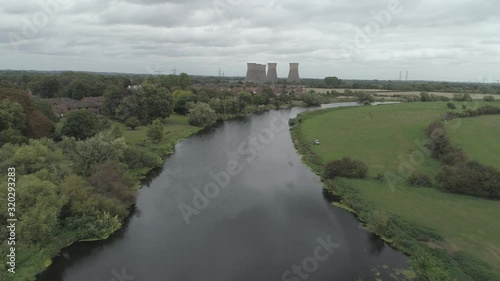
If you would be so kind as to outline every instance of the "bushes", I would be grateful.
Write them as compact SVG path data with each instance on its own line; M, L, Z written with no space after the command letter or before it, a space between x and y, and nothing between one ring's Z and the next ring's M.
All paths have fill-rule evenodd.
M450 101L447 105L448 108L451 109L456 109L457 108L455 104L451 102Z
M135 117L130 117L126 120L125 125L133 130L134 130L139 126L141 125L140 121Z
M484 115L491 115L500 114L500 107L493 106L489 105L478 108L478 109L474 110L470 109L466 109L462 112L457 113L455 112L448 112L443 116L443 120L447 121L452 120L458 118L462 118L479 116Z
M211 126L216 123L217 118L217 114L216 113L208 104L200 102L195 105L194 108L189 111L188 121L190 125L201 127L207 127Z
M472 96L471 98L470 94L454 94L453 99L453 100L458 101L472 101Z
M430 177L424 174L418 172L414 172L409 178L408 180L410 185L417 187L431 187L432 185L432 181Z
M437 182L441 184L442 187L451 192L469 195L491 198L500 199L500 171L492 167L486 166L474 161L467 162L467 157L463 149L457 147L450 142L446 134L442 123L437 122L430 125L427 130L428 135L432 141L431 147L432 155L446 165L436 177ZM486 112L495 111L495 108L482 108ZM414 181L416 183L420 181L412 175L410 182Z
M358 160L354 160L349 158L344 158L340 160L335 160L330 162L326 164L325 169L325 177L330 179L338 177L355 178L365 178L368 172L367 166L362 162Z
M483 100L486 102L493 102L495 101L495 97L490 95L486 95L488 96L484 96Z
M451 192L469 195L491 198L500 199L500 171L499 171L492 167L483 165L475 161L470 161L466 163L461 163L451 166L445 166L437 176L436 179L445 189Z
M129 169L141 169L145 168L152 169L159 167L163 162L162 158L156 154L149 150L136 146L127 146L124 151L122 158L122 163L123 161L127 165Z

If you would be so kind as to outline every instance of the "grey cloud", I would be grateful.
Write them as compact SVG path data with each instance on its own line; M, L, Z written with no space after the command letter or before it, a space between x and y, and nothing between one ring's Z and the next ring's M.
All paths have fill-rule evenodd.
M373 24L374 13L385 13L391 0L377 0L363 2L344 0L278 0L274 1L182 0L115 0L109 1L87 0L33 0L17 1L3 0L0 9L0 58L3 68L22 69L65 69L146 73L146 66L160 64L167 68L176 67L193 74L216 74L219 67L225 70L226 75L243 76L246 71L246 61L264 62L277 60L279 75L286 76L288 61L301 61L302 76L317 77L337 75L343 78L360 78L395 79L401 70L412 70L415 79L443 79L443 73L449 73L447 79L469 80L479 75L499 77L500 31L500 0L399 0L403 12L391 16L390 23L360 48L349 49L349 59L344 58L346 45L360 39L366 26ZM22 37L28 21L33 24L33 17L44 13L43 4L65 2L55 14L49 16L47 24L37 28L36 34L20 45L17 54L9 41L13 34Z

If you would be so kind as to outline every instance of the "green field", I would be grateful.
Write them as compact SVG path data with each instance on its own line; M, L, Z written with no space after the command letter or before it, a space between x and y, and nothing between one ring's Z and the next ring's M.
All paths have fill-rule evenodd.
M321 163L345 157L361 160L369 167L369 177L364 180L341 179L339 183L354 187L364 199L374 208L436 230L445 238L445 242L437 245L452 254L458 251L464 251L488 263L500 274L500 221L497 216L500 212L500 202L447 193L436 188L419 188L409 187L405 181L398 182L393 188L373 178L378 174L393 173L399 175L398 168L407 166L432 176L438 173L441 165L438 161L425 154L425 150L415 144L426 140L425 130L430 122L438 120L448 109L446 102L433 102L431 103L409 103L393 105L383 105L318 111L304 114L298 130L299 137L295 137L296 142L311 144L314 139L320 139L321 145L317 146L309 145L308 149L313 155L305 155L305 161L315 167L311 157L315 157ZM461 126L456 126L458 121L448 122L447 129L453 141L464 148L471 158L500 168L500 116L485 116L483 117L463 119ZM423 159L410 164L410 155L418 151L425 155ZM499 106L499 102L489 104Z
M490 116L483 116L458 120L455 120L447 125L447 131L452 141L462 147L467 153L472 160L477 160L484 164L490 165L500 169L500 116L496 115L492 115Z
M177 143L178 141L199 131L200 128L189 125L187 116L185 116L174 114L169 117L164 125L165 131L165 138L164 143L173 144ZM133 130L129 129L122 123L117 123L121 127L125 141L129 144L137 144L147 139L147 126L141 126Z

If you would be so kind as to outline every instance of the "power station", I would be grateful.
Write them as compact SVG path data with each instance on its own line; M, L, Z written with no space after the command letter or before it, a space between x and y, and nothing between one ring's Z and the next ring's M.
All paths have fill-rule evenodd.
M266 75L266 65L262 64L252 63L247 63L247 70L246 81L253 82L262 83L269 82L274 83L278 81L277 68L277 63L268 63L268 69ZM290 69L288 79L287 81L291 83L300 83L299 68L299 63L290 63Z
M299 63L290 63L290 69L288 78L288 82L292 83L293 82L298 82L300 81L299 72Z

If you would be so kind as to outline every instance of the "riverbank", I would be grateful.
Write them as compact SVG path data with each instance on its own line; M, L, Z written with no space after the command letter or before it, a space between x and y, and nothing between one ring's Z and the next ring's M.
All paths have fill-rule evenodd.
M149 154L145 159L152 159L155 161L147 161L135 167L129 167L125 171L127 174L127 183L130 187L134 197L143 184L143 180L149 176L155 170L163 166L166 159L175 151L175 145L182 140L199 132L202 128L192 126L188 124L187 116L173 115L164 122L164 128L165 134L163 140L158 143L152 143L147 141L147 126L142 126L133 130L126 128L124 124L116 122L114 124L119 124L123 137L128 148L127 152L134 151L141 154ZM40 246L39 250L28 249L22 248L23 244L19 247L22 252L23 256L18 265L18 269L14 275L9 280L17 281L34 280L37 276L51 265L54 258L60 255L64 249L81 242L92 242L105 240L115 233L123 227L123 222L117 220L115 226L107 231L95 236L89 236L84 239L77 239L82 236L79 232L80 228L73 230L66 225L62 225L50 242ZM71 187L83 189L87 188L82 181L77 181L77 187L72 182ZM130 215L131 208L130 206L122 211L126 212L119 218L128 218ZM0 275L0 281L5 276ZM64 197L60 200L65 201Z
M390 186L377 179L388 172L398 176L403 169L417 170L432 177L437 174L441 166L439 162L424 153L419 143L426 141L425 130L429 123L439 119L442 114L449 110L446 103L440 102L430 103L410 103L397 105L384 105L342 109L325 110L305 113L292 122L298 124L291 130L295 146L303 156L303 161L319 174L323 174L323 165L330 160L349 157L363 161L369 168L368 178L363 180L345 179L325 182L325 189L339 196L343 205L357 214L370 231L375 232L398 249L412 257L411 265L421 279L430 280L497 280L500 270L500 259L497 253L500 246L499 232L500 226L494 215L500 211L499 202L447 193L439 190L437 186L430 188L419 188L409 187L405 180L395 182ZM422 159L411 158L415 151L422 151ZM319 139L322 145L316 146L312 145L313 139ZM465 130L476 126L463 126L460 132L468 134ZM488 135L480 136L475 135L476 138L488 139Z

